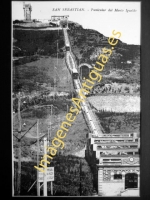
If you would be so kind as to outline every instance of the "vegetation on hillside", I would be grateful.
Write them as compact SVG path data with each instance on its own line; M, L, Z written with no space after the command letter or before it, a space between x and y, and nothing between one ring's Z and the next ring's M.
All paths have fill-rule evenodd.
M24 64L20 65L13 64L13 92L15 93L19 91L27 93L31 93L33 91L44 91L49 90L49 92L53 90L55 85L57 91L73 91L73 87L72 83L71 76L66 66L65 59L61 58L60 59L60 55L58 55L58 66L57 64L57 60L56 58L48 57L49 58L44 57L39 59L39 60Z
M16 41L14 45L18 47L22 50L17 50L13 51L13 56L29 56L37 54L44 55L49 55L56 54L57 52L57 40L59 45L58 47L58 51L62 53L62 49L60 48L64 47L64 38L63 33L62 31L58 31L60 32L54 30L52 31L45 31L41 30L37 31L31 30L20 30L14 29L13 32L13 36Z
M55 181L53 183L53 192L54 196L80 196L80 192L82 196L89 196L92 194L93 186L93 176L89 167L85 159L80 158L73 156L63 156L59 155L54 158L54 161L52 161L50 167L54 166L54 177ZM36 196L37 194L36 187L36 183L32 188L28 193L29 189L36 179L37 172L35 168L33 167L37 164L33 162L22 162L22 166L21 185L21 195L25 195ZM16 190L16 178L17 164L15 161L15 192ZM51 196L50 185L49 181L48 184L48 196ZM41 189L41 197L43 194L43 186ZM81 181L81 187L80 184L80 179ZM80 162L81 164L81 169L80 166Z
M80 60L80 63L85 62L86 62L90 64L94 63L95 65L95 60L98 58L92 59L90 58L93 53L97 55L97 51L101 52L103 47L110 48L110 46L108 42L108 37L106 37L102 34L97 31L89 29L83 29L80 25L80 29L79 27L76 27L75 22L73 26L73 24L69 27L70 29L69 33L70 39L72 46L72 50L74 54L78 57L78 60ZM133 60L140 56L140 46L138 45L128 45L118 40L118 42L112 55L110 59L110 61L112 61L115 63L117 68L119 68L119 65L122 63L120 62L125 62L128 60Z
M138 45L129 45L125 43L124 43L120 40L118 40L118 42L110 57L108 62L107 62L103 71L102 70L102 75L105 75L104 80L105 82L110 83L116 82L125 83L140 83L140 46ZM108 38L106 37L102 34L97 31L89 29L83 29L82 26L76 26L76 23L71 23L70 27L69 25L70 30L68 31L72 47L72 50L77 60L78 65L79 64L84 63L92 64L90 65L94 66L98 56L103 53L102 50L104 47L110 49L110 46L108 42ZM120 75L121 75L120 79L119 77L118 79L118 72L120 77ZM113 73L117 71L117 74ZM101 84L103 81L102 79Z
M96 113L101 122L101 124L106 133L120 133L118 134L125 133L134 133L132 132L140 133L140 114L139 112L135 112L129 113L128 112L124 113L114 112L104 110L100 110L102 111Z

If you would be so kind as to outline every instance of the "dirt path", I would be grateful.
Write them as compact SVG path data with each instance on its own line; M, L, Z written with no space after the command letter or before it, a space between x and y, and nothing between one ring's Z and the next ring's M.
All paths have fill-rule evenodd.
M83 158L85 157L85 151L86 147L83 148L83 149L74 153L72 153L72 155Z

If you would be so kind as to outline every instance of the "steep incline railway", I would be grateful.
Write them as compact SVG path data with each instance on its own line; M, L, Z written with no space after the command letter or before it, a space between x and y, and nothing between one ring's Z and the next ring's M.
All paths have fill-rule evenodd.
M137 133L110 134L106 134L102 132L101 125L97 122L95 114L92 110L89 102L86 99L86 103L85 101L81 103L82 112L86 122L90 131L87 136L86 146L85 153L85 157L87 161L92 168L93 176L93 180L94 178L93 184L97 191L99 196L116 196L128 196L128 189L134 193L136 188L137 192L135 196L139 196L140 180L140 161L139 157L140 151L140 139ZM66 62L69 70L72 76L72 78L77 94L79 94L79 92L82 87L79 75L75 61L75 59L72 55L71 48L66 48ZM65 40L65 44L68 45L69 41L67 33L67 30L64 31ZM136 183L133 185L126 185L130 182L131 183ZM113 189L108 190L109 187ZM115 178L118 176L119 174L119 178ZM120 188L120 183L122 185ZM78 98L82 98L81 96ZM121 195L126 194L127 195Z
M76 63L73 57L73 55L71 51L71 48L66 28L63 28L64 36L65 40L66 52L66 63L69 71L72 76L73 82L73 84L76 90L77 94L79 94L79 92L82 87L79 77L79 73L78 72ZM99 123L98 122L95 115L92 110L87 100L86 101L86 102L81 103L81 107L83 112L84 117L86 121L91 133L96 136L101 135L103 134Z

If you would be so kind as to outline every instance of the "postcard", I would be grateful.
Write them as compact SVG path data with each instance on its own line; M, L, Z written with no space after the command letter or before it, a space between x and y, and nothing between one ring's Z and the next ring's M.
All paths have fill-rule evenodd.
M12 196L56 196L77 197L81 196L119 197L140 197L140 115L141 111L140 104L141 99L140 92L140 70L141 2L102 1L12 1L12 64L11 69L12 91L11 95L12 103Z

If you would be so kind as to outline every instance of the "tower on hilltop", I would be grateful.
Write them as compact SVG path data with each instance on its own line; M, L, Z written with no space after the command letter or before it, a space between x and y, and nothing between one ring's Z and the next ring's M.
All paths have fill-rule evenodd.
M24 20L27 21L31 21L31 14L32 8L31 4L25 4L25 2L23 2L24 16Z

